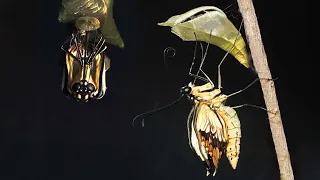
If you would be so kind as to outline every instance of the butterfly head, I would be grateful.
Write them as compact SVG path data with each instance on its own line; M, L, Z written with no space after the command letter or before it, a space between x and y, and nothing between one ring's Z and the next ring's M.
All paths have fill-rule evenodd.
M185 86L180 89L180 93L184 95L190 95L190 94L192 90L192 88L188 86Z

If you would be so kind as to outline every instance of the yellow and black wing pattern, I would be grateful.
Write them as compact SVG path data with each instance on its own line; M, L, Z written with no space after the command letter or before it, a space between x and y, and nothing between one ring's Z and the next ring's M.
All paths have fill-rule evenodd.
M204 102L200 101L195 104L194 108L190 112L188 120L189 132L189 143L191 147L204 163L207 170L207 175L215 175L218 165L219 160L224 153L226 154L232 167L235 169L238 161L240 149L240 136L241 138L240 122L234 109L223 105L216 109L212 108L209 103Z

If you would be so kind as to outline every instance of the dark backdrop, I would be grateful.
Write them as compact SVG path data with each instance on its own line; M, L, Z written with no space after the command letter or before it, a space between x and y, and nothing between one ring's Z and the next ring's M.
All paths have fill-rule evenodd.
M157 22L163 22L172 16L202 5L213 5L223 9L233 4L227 13L233 23L239 26L241 19L237 11L237 1L199 0L163 0L159 1L137 0L115 0L114 15L118 28L125 43L125 49L109 46L107 52L113 64L107 74L108 89L105 97L98 101L93 101L82 105L64 97L60 89L61 79L59 60L61 55L60 46L69 35L66 24L60 24L57 19L61 1L33 0L35 1L1 1L1 77L0 172L1 179L116 179L120 180L183 179L213 179L205 176L205 168L189 147L186 132L186 120L192 105L185 99L178 104L149 118L144 129L138 120L134 128L131 124L132 119L138 114L167 104L178 98L180 87L192 80L187 74L192 58L194 42L184 42L170 32L170 27L158 27ZM305 1L297 3L287 1L254 1L264 44L273 77L278 77L275 84L293 167L296 179L316 179L316 169L318 165L318 128L317 105L318 63L315 22L310 19L317 16L315 11L309 9L315 4ZM266 112L259 109L245 107L237 110L242 126L241 152L237 170L233 170L224 156L215 179L220 180L234 179L262 180L279 179L278 166ZM222 66L223 91L227 94L237 91L251 82L256 76L237 62L230 55ZM246 103L264 106L260 84L256 84L241 94L228 99L227 104L233 106ZM217 65L225 53L217 47L210 46L209 52L204 69L216 84ZM169 46L176 49L176 57L167 59L168 69L163 62L163 50Z

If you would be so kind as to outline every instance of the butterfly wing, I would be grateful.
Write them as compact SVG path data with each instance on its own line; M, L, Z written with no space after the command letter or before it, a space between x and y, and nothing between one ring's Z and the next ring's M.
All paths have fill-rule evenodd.
M110 60L105 53L101 53L96 56L93 61L91 66L82 67L79 60L74 59L77 55L76 49L71 51L72 56L66 52L63 72L62 85L62 89L67 97L73 97L72 86L76 83L82 81L80 80L85 80L90 83L94 85L95 91L91 93L90 97L91 96L97 99L101 99L104 95L107 88L106 83L106 72L110 67ZM86 69L87 77L83 78L82 74L83 74Z
M207 169L207 175L212 174L214 176L218 167L218 162L225 148L227 140L227 133L224 122L218 114L205 103L200 102L195 105L194 113L193 117L189 115L189 118L193 118L190 125L191 133L189 137L190 145L191 143L192 148L204 163Z
M241 128L240 121L235 110L233 108L226 106L221 106L220 108L217 112L224 120L226 124L226 127L228 136L228 140L226 150L226 155L233 169L237 169L236 168L238 162L240 151Z
M90 79L92 82L97 88L93 95L98 99L101 99L105 94L107 88L106 81L106 73L107 71L110 67L110 61L109 57L104 54L106 53L101 53L101 57L102 56L99 60L97 57L93 64L93 66L91 69L90 75Z

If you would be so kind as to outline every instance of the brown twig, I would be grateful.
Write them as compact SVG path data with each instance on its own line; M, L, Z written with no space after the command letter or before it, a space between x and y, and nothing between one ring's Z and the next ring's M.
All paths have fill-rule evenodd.
M243 18L246 35L251 52L252 57L254 66L257 71L258 75L260 79L261 86L263 93L266 106L269 111L276 112L274 113L268 113L269 121L276 152L280 171L280 180L294 180L293 170L292 170L290 157L288 149L285 135L280 113L278 102L276 95L275 86L268 66L267 57L265 52L255 11L252 0L237 0L238 2L239 8Z

